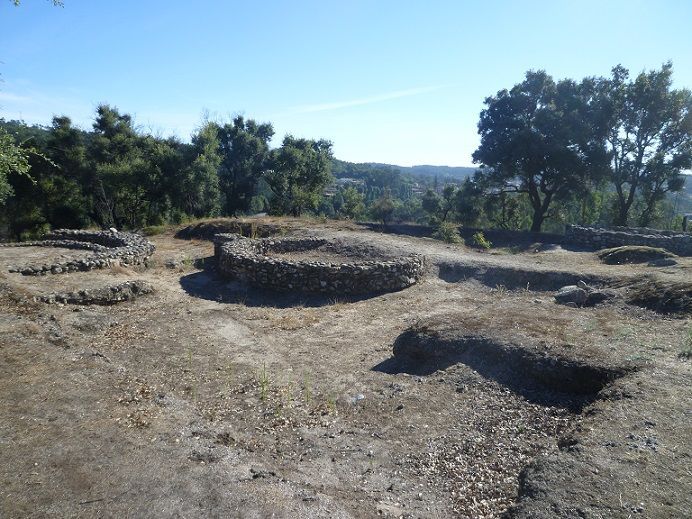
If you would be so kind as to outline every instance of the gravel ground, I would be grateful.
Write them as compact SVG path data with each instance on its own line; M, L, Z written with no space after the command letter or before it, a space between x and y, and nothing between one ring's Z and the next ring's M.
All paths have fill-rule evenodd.
M148 270L120 269L31 279L6 273L0 280L0 436L0 517L372 517L499 517L504 513L516 517L682 517L690 507L690 363L681 356L691 321L667 317L619 302L581 310L555 305L551 292L507 289L487 281L438 278L437 264L455 262L487 268L582 273L608 278L626 278L652 272L641 266L603 266L589 254L566 251L491 255L428 240L370 233L355 228L287 220L288 233L352 236L400 251L425 253L432 261L431 272L423 282L403 291L355 300L331 300L261 292L216 276L209 262L213 247L209 242L176 240L169 233L152 238L158 248ZM510 380L475 363L453 362L432 370L402 368L392 355L392 344L406 329L419 322L449 323L465 333L488 333L545 356L569 355L585 363L625 365L635 371L587 398L551 392L517 376ZM143 278L156 292L108 308L30 303L33 294L72 290L82 282L94 287ZM655 271L655 276L684 279L684 267Z

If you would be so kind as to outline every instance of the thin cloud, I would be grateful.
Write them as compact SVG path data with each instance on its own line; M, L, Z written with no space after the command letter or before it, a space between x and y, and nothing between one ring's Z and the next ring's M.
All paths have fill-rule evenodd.
M289 111L292 114L311 113L334 110L350 107L370 104L428 93L439 90L443 86L433 86L431 87L422 87L396 91L383 94L343 101L319 104L301 105L290 108Z
M20 102L22 103L31 102L32 100L30 97L18 95L13 93L5 92L0 91L0 101Z

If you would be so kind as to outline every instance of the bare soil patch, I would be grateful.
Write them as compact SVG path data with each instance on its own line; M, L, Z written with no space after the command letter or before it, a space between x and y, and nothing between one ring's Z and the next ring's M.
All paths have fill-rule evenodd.
M28 246L26 247L2 247L0 253L0 269L5 272L12 266L18 266L40 264L48 264L75 260L83 257L89 254L89 251L56 247L48 247Z
M0 516L178 517L451 517L684 517L691 507L690 362L680 356L692 322L622 303L573 309L555 304L548 286L502 286L512 269L629 282L648 273L658 281L680 282L689 274L686 264L654 271L642 265L603 265L594 254L563 251L487 254L426 239L364 232L347 225L285 220L288 234L360 238L363 243L427 255L434 271L420 283L402 291L354 300L318 300L304 295L267 293L215 275L211 242L175 239L171 231L151 238L158 248L147 269L119 269L32 278L4 273L0 283ZM32 296L84 283L96 286L140 278L154 286L155 293L113 306L75 307L32 302ZM407 331L422 329L439 344L471 336L491 339L498 355L479 356L478 344L436 365L401 362L393 347ZM548 385L518 366L552 362L605 372L586 394ZM469 267L484 275L437 276L443 264ZM506 273L493 284L493 269Z

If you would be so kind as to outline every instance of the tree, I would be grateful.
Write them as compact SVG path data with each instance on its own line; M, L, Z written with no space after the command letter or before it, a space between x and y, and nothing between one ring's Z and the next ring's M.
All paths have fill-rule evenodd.
M362 194L351 185L343 190L342 194L343 200L343 204L341 210L348 218L355 219L359 218L365 212L364 198Z
M479 180L492 192L526 193L533 209L531 231L539 231L545 219L551 216L550 210L554 200L563 200L586 188L589 178L602 173L605 156L595 128L591 102L593 86L589 79L578 85L567 79L556 84L544 71L527 72L525 80L510 90L503 90L485 100L487 108L482 111L478 127L482 142L473 155L474 162L482 164Z
M422 197L421 201L423 210L428 214L428 219L431 221L437 218L437 216L440 211L442 204L441 197L433 189L428 188Z
M658 203L665 198L666 193L683 189L684 181L681 171L692 166L692 96L689 90L672 90L672 64L668 61L661 69L640 73L634 81L629 81L629 71L621 66L614 67L610 78L598 81L597 97L606 137L607 148L610 155L609 178L617 192L615 224L625 226L628 222L630 211L638 194L643 198L644 208L640 217L640 223L646 225L651 221Z
M275 214L290 214L294 216L299 216L307 209L316 209L325 187L332 179L330 171L332 157L331 142L324 140L317 141L299 138L287 135L284 139L281 147L273 152L271 159L271 167L265 178L273 194L271 202L271 211Z
M269 156L269 142L274 134L273 126L269 123L259 124L251 119L246 121L241 115L234 119L232 124L226 124L219 130L220 150L222 158L219 174L220 186L224 200L223 204L226 214L233 215L248 211L253 197L256 193L256 186L266 169Z
M0 205L3 205L6 201L13 193L13 189L9 181L10 174L18 174L27 176L30 169L29 160L29 151L16 144L14 139L4 128L0 128Z
M219 183L218 171L223 159L220 149L219 133L221 128L215 123L206 121L192 138L192 145L189 152L190 156L188 160L189 165L184 171L182 184L180 188L181 203L186 214L194 217L215 216L219 214L221 207L221 195Z
M456 190L454 202L454 208L461 223L465 225L474 225L478 220L481 214L481 205L483 193L477 184L467 177L462 184L460 188Z
M93 163L93 177L91 184L94 200L93 219L104 227L112 226L133 228L160 223L169 219L172 208L172 186L178 182L177 173L183 169L182 146L174 139L160 139L149 135L141 136L137 134L130 115L120 114L117 109L106 105L98 106L89 152Z
M383 226L387 226L397 206L388 189L383 195L374 202L370 208L371 215L377 220L382 222Z
M441 222L446 222L449 217L454 213L456 202L457 187L451 183L444 186L441 196L431 189L427 190L422 199L422 207L429 215L429 219L432 224L436 225Z
M47 220L52 227L67 228L78 228L88 224L89 196L85 191L88 175L87 153L84 132L74 127L69 117L61 116L53 118L46 144L46 155L50 158L50 162L37 169L37 180L41 195L41 205Z

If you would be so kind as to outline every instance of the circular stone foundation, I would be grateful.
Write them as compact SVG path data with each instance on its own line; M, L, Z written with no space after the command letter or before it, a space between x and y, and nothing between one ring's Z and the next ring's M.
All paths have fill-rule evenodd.
M8 271L28 275L40 275L65 273L75 271L85 271L110 267L113 263L128 264L140 264L153 254L155 249L154 245L144 238L136 234L114 231L99 231L69 230L55 230L46 235L44 240L38 241L0 244L0 247L52 247L57 248L89 251L73 258L41 264L35 263L10 267Z
M234 234L216 234L215 239L215 253L219 269L222 274L243 280L255 285L275 290L314 293L353 295L401 290L414 284L424 275L425 261L423 256L416 254L400 256L392 252L355 241L331 240L313 237L272 239L250 239Z

